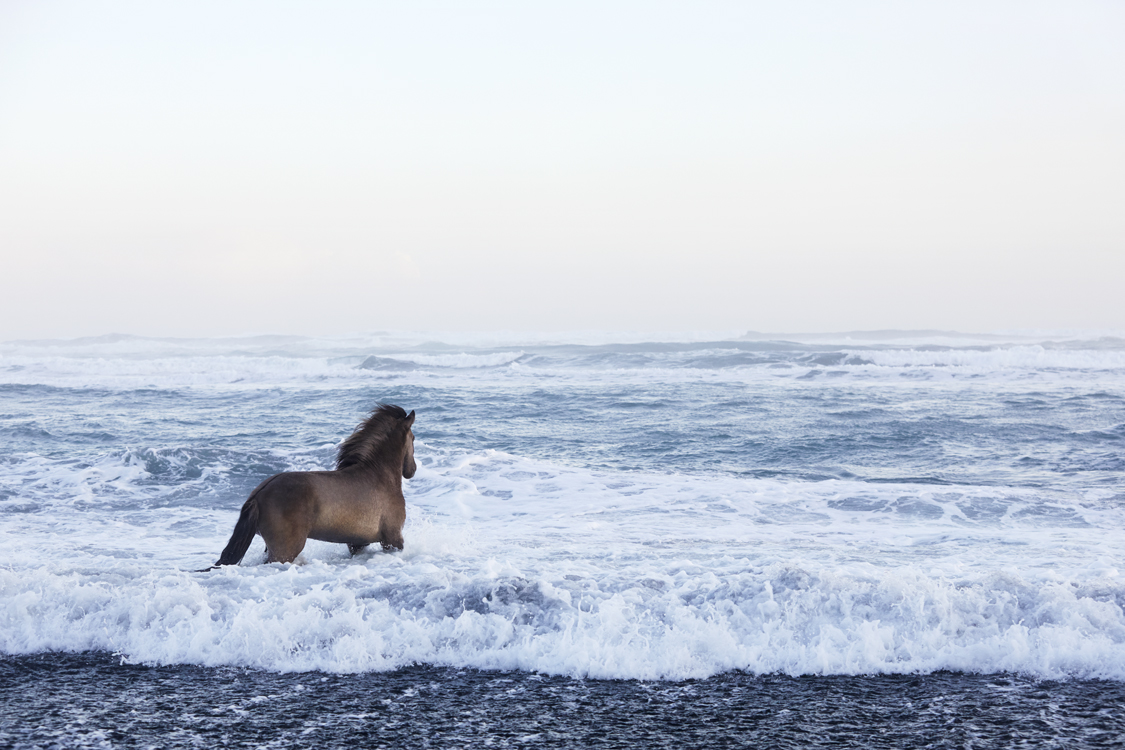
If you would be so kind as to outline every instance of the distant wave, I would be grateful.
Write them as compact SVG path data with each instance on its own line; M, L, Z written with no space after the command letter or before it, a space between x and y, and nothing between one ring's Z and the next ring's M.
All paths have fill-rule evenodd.
M67 388L249 388L317 385L359 386L374 379L470 377L478 379L506 378L517 369L528 375L559 376L571 379L618 377L634 381L647 378L685 380L718 374L723 377L768 379L831 376L857 377L867 381L909 372L923 378L959 374L1059 378L1093 371L1125 376L1125 346L1120 339L1106 338L1014 343L951 340L943 345L930 338L911 347L887 340L839 343L760 340L680 341L586 344L538 344L512 348L472 348L431 341L405 347L396 340L344 340L284 338L173 340L120 337L70 342L10 342L0 346L0 387L37 385Z
M985 371L1009 369L1039 370L1044 369L1125 369L1125 349L1109 350L1091 350L1049 349L1039 345L1032 345L983 350L971 349L919 350L909 349L864 350L861 356L872 364L890 367L955 367Z
M499 352L484 354L456 353L444 354L396 354L392 356L369 356L358 366L362 369L397 370L411 370L420 367L456 368L477 368L505 366L519 360L525 353L520 352Z

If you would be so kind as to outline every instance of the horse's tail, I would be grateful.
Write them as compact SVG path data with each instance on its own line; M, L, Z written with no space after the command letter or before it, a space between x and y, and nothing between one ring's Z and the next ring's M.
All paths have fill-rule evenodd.
M214 567L226 565L237 565L244 556L258 530L259 511L257 493L257 489L245 502L231 537Z

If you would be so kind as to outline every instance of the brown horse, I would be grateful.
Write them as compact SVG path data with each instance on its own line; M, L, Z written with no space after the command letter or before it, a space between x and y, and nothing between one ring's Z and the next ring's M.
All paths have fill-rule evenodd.
M301 553L308 538L346 544L353 556L374 542L380 543L384 551L401 550L403 546L402 530L405 519L405 502L402 490L402 478L412 478L416 471L412 426L416 415L394 405L380 404L339 447L335 471L287 472L272 476L257 486L244 504L232 535L215 566L239 564L256 534L260 534L267 545L267 562L291 562Z

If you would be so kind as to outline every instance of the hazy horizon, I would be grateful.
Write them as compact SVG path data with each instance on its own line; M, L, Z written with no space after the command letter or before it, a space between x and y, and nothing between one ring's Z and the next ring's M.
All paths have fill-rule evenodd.
M933 329L977 333L1016 329L1125 330L1119 287L1125 263L1125 8L1113 2L764 4L578 3L559 5L417 3L124 3L16 2L0 7L0 340L66 338L117 333L147 336L315 335L383 330L843 332L888 329Z
M10 355L40 347L86 353L132 351L134 344L144 347L155 344L158 349L144 349L150 356L164 345L172 346L167 352L225 352L228 346L239 346L241 353L249 353L258 347L295 346L322 353L337 348L373 347L417 350L458 348L477 349L548 346L628 346L655 344L695 345L724 342L735 344L801 343L820 346L957 348L1004 347L1118 349L1125 341L1125 329L1015 329L984 331L881 329L842 331L664 330L568 330L546 331L489 329L485 330L396 330L346 331L318 334L251 332L205 336L147 335L116 332L74 337L30 337L0 340Z

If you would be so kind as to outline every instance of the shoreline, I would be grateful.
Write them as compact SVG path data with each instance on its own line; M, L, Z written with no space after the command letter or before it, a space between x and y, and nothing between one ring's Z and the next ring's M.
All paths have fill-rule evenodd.
M1125 682L1096 679L1039 680L1018 675L939 672L931 674L797 677L729 672L704 679L669 682L585 679L518 672L492 672L418 665L390 672L354 674L276 673L242 668L122 664L120 656L101 652L55 653L0 657L0 704L5 706L0 727L1 746L135 747L262 746L293 748L361 742L370 747L673 747L1006 747L1025 742L1039 747L1061 742L1071 748L1098 747L1125 739Z

